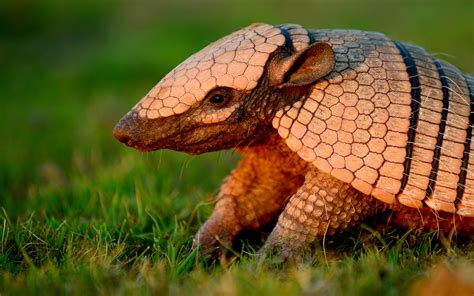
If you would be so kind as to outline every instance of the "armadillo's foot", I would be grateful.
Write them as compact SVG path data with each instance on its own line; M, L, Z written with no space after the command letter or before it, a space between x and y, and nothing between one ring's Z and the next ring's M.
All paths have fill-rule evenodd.
M308 254L309 249L309 244L307 244L305 240L298 239L295 235L280 227L276 227L267 239L265 243L257 253L257 258L262 261L265 260L270 259L271 262L276 263L285 263L291 260L297 260L295 263L299 264L304 257L304 254Z
M326 174L313 171L309 171L306 177L306 181L291 198L285 209L280 216L278 222L261 251L261 253L271 252L277 248L280 258L285 260L293 256L300 256L316 238L323 238L327 235L332 235L337 231L341 231L352 225L358 224L361 220L374 213L377 209L377 201L369 196L364 195L354 189L350 186Z
M232 246L233 240L232 234L228 233L224 230L214 231L213 227L206 227L206 223L198 232L195 236L193 243L193 249L198 249L199 254L204 255L206 259L222 258L226 258Z
M231 249L235 238L242 230L242 221L237 218L235 214L235 202L233 198L227 196L219 200L212 215L200 229L195 236L193 243L193 248L199 248L199 251L208 258L225 258Z

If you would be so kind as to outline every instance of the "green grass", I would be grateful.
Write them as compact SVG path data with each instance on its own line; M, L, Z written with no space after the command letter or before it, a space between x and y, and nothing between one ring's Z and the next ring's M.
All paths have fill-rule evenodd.
M146 293L193 294L287 295L296 294L363 295L404 295L427 277L426 286L440 275L439 268L448 270L451 276L472 278L474 266L474 244L464 241L456 241L451 251L443 248L436 234L390 229L376 231L367 226L327 240L324 253L321 246L315 249L314 261L298 268L292 265L280 266L269 261L261 264L253 257L261 241L254 244L245 243L241 254L228 262L206 263L191 250L192 236L211 213L214 195L223 177L235 166L238 156L229 151L193 157L169 151L141 154L115 142L110 132L116 121L165 74L182 60L212 41L252 22L299 23L311 28L352 28L381 31L395 38L416 43L445 58L466 72L474 72L474 24L472 20L474 5L471 1L370 1L317 1L212 2L190 3L182 1L152 3L148 2L102 1L61 2L56 0L38 1L0 1L0 134L2 141L0 148L0 294L141 294Z

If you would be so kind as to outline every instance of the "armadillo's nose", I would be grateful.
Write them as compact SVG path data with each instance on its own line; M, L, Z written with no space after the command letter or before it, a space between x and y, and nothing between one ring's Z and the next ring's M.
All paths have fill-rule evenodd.
M128 134L121 129L116 126L113 130L113 134L115 138L119 141L123 143L127 143L129 141L130 137Z
M155 150L164 147L162 141L167 134L165 129L167 127L157 120L151 121L145 118L141 118L135 113L131 112L122 118L113 129L113 134L116 139L130 147L134 148L140 151L145 152Z
M119 141L128 145L132 144L131 143L131 139L130 126L129 126L127 117L123 117L117 124L114 128L113 130L113 134L115 138Z

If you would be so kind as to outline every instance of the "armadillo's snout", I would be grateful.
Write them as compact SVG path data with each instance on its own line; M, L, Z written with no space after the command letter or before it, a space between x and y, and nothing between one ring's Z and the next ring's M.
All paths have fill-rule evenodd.
M151 151L158 148L155 147L156 138L152 131L154 131L153 124L143 119L138 118L133 112L124 116L116 125L113 130L113 134L116 139L130 147L137 149L141 151Z
M114 128L113 130L113 134L116 139L121 142L129 146L133 145L132 144L132 138L130 125L129 125L127 117L123 117L117 124Z
M115 138L119 141L123 143L127 143L130 139L130 136L123 130L117 125L113 130L113 134Z

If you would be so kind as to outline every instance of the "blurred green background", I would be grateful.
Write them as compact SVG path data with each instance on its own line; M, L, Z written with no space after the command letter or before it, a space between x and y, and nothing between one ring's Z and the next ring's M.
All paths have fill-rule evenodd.
M140 250L154 262L174 253L179 266L187 257L187 249L179 255L170 251L170 244L189 247L192 235L211 210L212 195L225 175L232 169L238 157L231 152L216 153L195 157L168 151L142 154L118 143L110 136L114 123L168 72L183 60L209 43L253 22L282 23L298 23L308 28L348 28L383 32L395 39L416 43L468 73L474 73L474 1L378 1L374 0L352 1L225 1L116 1L2 0L0 5L0 136L3 141L0 147L0 204L2 208L0 268L6 278L12 279L11 289L21 288L28 279L27 271L51 264L55 267L28 276L40 278L52 270L69 270L63 265L67 258L76 264L82 261L67 253L68 247L93 248L102 245L106 253L123 243L126 251L119 261L131 258ZM106 237L103 245L95 239L102 234ZM47 245L40 248L36 236ZM32 290L40 284L29 284ZM94 287L102 287L98 279ZM73 267L70 278L76 277ZM405 277L395 277L401 282Z

